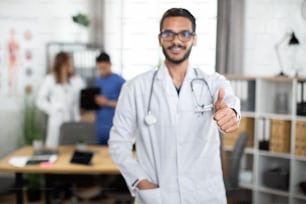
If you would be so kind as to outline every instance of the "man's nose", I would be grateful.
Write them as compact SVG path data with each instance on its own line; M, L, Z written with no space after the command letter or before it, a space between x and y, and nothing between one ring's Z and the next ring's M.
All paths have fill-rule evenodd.
M179 35L177 32L175 35L174 33L173 40L171 41L176 42L182 42L179 37Z

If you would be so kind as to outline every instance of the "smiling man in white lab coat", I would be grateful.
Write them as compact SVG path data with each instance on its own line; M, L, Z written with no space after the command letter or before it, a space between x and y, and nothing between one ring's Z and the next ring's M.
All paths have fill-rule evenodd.
M172 8L165 12L160 23L159 41L165 56L165 62L156 70L152 70L137 77L125 84L119 99L110 135L109 146L113 160L118 166L132 194L136 196L136 204L226 204L226 199L221 166L219 134L223 132L232 132L238 128L240 115L240 101L234 94L229 82L222 76L216 73L208 74L189 64L189 56L192 47L197 42L195 17L187 10L180 8ZM132 145L136 141L136 160L132 155Z

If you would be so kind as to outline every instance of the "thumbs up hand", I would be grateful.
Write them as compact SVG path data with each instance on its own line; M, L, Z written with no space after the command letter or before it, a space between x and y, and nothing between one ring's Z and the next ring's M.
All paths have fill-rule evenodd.
M238 129L239 126L237 120L235 111L232 108L228 107L224 100L225 96L225 92L224 88L220 88L219 90L217 99L214 105L214 119L219 127L221 131L225 132L226 133L232 132Z

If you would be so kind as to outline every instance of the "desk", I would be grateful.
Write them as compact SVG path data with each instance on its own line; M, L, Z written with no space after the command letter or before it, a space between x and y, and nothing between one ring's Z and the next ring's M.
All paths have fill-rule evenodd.
M79 165L75 164L71 164L70 161L72 154L75 149L75 145L66 146L60 146L59 149L58 158L53 166L47 167L41 167L38 165L28 165L24 167L17 167L11 166L8 162L12 157L19 156L28 156L32 155L33 151L32 146L27 146L23 147L0 160L0 171L7 172L12 172L16 173L16 178L15 176L17 186L16 197L17 204L23 204L22 181L22 173L39 173L47 175L48 174L120 174L119 170L116 165L112 162L111 157L108 151L108 147L104 146L100 146L88 145L87 150L96 152L92 160L92 165L88 166ZM49 194L46 190L46 203L50 203ZM48 185L48 182L45 184ZM48 189L47 186L45 189Z

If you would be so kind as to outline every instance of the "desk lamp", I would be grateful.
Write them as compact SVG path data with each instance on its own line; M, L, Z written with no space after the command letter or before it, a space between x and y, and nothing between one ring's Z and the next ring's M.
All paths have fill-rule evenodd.
M288 44L290 46L294 46L299 45L299 41L296 37L294 32L290 32L292 33L286 33L282 38L275 46L275 50L277 57L278 62L281 69L281 72L276 76L288 76L282 71L284 70L283 67L280 55L279 48L282 43L289 39Z

